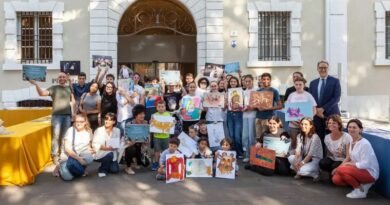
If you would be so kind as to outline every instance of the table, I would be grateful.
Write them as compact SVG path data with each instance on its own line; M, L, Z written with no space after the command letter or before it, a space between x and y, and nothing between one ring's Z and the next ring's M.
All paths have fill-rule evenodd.
M21 123L29 121L42 117L47 116L51 114L51 108L45 108L47 107L39 108L33 108L21 107L19 108L15 108L4 110L0 110L0 117L4 122L3 126L7 127L15 125Z
M7 135L0 135L0 185L16 185L21 186L34 183L35 179L35 176L42 172L46 165L51 164L51 127L50 118L48 116L44 120L43 118L36 120L18 124L7 128L7 131L14 132Z

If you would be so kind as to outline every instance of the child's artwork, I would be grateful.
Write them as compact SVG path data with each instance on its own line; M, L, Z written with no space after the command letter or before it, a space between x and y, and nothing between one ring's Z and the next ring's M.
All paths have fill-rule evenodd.
M60 61L60 71L70 75L76 75L80 74L80 61Z
M148 142L149 136L149 129L150 129L148 124L126 124L125 127L125 136L130 140L134 142Z
M182 98L181 104L180 117L184 120L190 121L193 120L199 120L201 111L200 109L201 103L201 98L197 96L186 96Z
M232 88L228 89L228 106L230 111L235 110L233 111L241 110L243 107L243 92L242 88Z
M127 91L133 91L134 89L134 81L130 78L126 79L118 79L118 88L120 87L126 90Z
M276 152L276 156L279 157L287 157L288 152L290 147L291 142L289 139L283 140L277 137L264 137L263 142L263 147L269 149L273 150Z
M113 66L113 61L111 56L92 55L92 60L93 58L92 64L92 68L99 67L102 69L107 68L112 68Z
M255 108L264 109L269 109L273 107L273 92L269 91L252 91L250 95L250 101L249 105L250 105Z
M118 79L128 79L133 77L133 75L134 71L126 65L122 65L119 67L118 65Z
M47 67L45 66L26 65L25 65L22 66L23 72L23 76L22 76L24 81L34 80L37 81L44 82L46 81Z
M218 149L217 154L216 173L215 177L220 178L235 179L236 165L236 152L234 151L225 151L219 150Z
M168 154L166 157L166 183L172 183L182 181L184 181L185 171L184 157L183 154Z
M145 95L148 96L153 96L160 95L162 94L162 90L160 85L158 84L145 84L145 88L144 86L145 91Z
M240 68L240 66L239 62L231 62L233 63L229 63L225 64L225 73L229 74L232 73L238 73Z
M222 74L223 76L224 69L224 65L222 64L206 63L205 66L203 73L203 76L212 78L217 79L221 78Z
M189 136L184 132L183 133L182 131L178 137L179 141L180 139L180 144L178 148L186 157L190 157L194 154L198 154L197 146L197 142Z
M150 132L153 133L159 133L174 134L175 120L175 118L170 116L163 116L154 114L151 116L150 125Z
M186 177L212 177L213 173L213 167L212 169L213 163L213 159L209 158L211 159L187 159L186 162Z
M215 123L207 124L207 126L208 138L210 147L216 147L220 146L220 143L225 137L223 125L223 122L219 122Z
M148 108L152 108L157 107L157 103L161 100L162 100L161 96L155 95L153 96L147 96L145 99L145 107Z
M276 154L274 150L272 150L265 148L257 148L254 146L252 146L250 150L250 164L253 165L262 167L274 170L275 168L275 164Z
M308 101L309 102L303 102L289 103L285 103L285 121L297 121L303 118L304 117L308 117L312 118L313 116L313 107L312 103Z
M210 93L206 92L208 93L204 93L203 98L203 107L224 107L225 101L225 95L222 93Z
M180 72L179 70L160 70L159 76L160 74L160 80L165 82L166 85L177 85L181 83Z

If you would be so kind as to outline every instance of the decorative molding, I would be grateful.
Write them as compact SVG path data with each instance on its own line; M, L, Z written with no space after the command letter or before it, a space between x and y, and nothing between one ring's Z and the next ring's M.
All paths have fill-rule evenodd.
M376 22L376 42L375 47L376 45L376 57L374 63L374 65L379 66L389 66L390 64L390 59L386 59L386 12L390 12L390 1L386 1L382 0L383 1L375 2L375 10L376 16L375 14Z
M302 3L296 2L275 2L277 1L265 2L256 1L254 2L248 2L247 6L247 10L249 15L249 40L248 44L249 50L249 54L247 63L247 67L301 67L303 63L301 56L301 27L300 23L302 7ZM291 12L291 49L291 61L259 61L258 58L258 12L262 11L267 11L271 12L275 11L287 11Z
M47 11L52 12L53 30L53 60L51 64L36 64L39 65L46 66L50 70L59 69L59 64L63 57L63 43L62 39L63 35L63 29L62 24L63 20L64 4L63 2L52 1L46 2L39 2L35 0L31 0L28 2L22 2L16 1L4 2L5 20L5 42L4 46L5 54L4 64L2 66L2 70L22 70L22 64L17 60L20 59L20 53L18 53L17 32L17 25L18 25L16 13L25 11L34 12L40 12Z

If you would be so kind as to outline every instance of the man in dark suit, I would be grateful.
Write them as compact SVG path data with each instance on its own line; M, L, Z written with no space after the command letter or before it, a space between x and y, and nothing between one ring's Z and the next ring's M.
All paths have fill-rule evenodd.
M322 60L317 63L317 70L320 76L321 77L310 82L309 91L317 102L317 109L316 116L314 116L314 123L317 133L321 139L322 143L324 142L324 138L326 133L325 131L326 127L326 118L331 115L336 114L340 115L340 112L338 104L340 100L341 94L341 87L340 82L338 79L328 75L329 68L329 64L326 60Z

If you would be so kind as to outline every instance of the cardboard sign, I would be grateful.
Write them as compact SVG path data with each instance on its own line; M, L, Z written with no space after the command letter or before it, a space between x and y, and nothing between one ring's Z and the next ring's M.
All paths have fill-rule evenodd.
M253 145L250 149L250 164L253 165L262 167L274 170L275 168L275 164L276 154L274 150L272 150L265 148L257 148L254 146Z
M172 183L182 181L184 181L185 169L184 158L183 154L168 154L166 158L166 183Z
M187 159L186 162L186 177L207 177L211 178L213 175L213 171L212 167L213 163L213 159L209 158L211 159Z
M273 107L273 92L267 91L252 91L250 95L250 103L249 103L252 107L262 109L269 109Z

